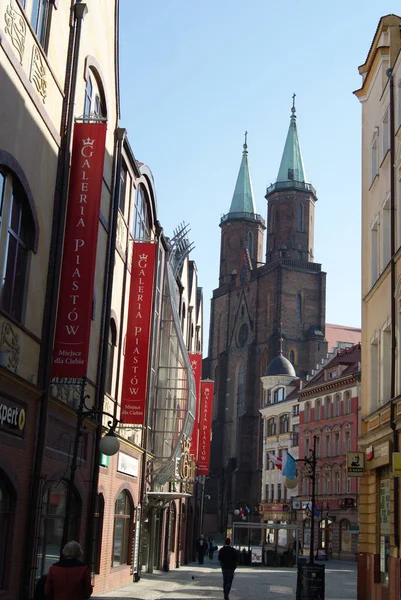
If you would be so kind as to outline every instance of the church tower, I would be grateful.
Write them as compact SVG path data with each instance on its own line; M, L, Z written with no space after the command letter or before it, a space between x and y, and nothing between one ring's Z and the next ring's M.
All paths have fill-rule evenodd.
M313 262L314 209L317 198L313 187L306 179L297 130L295 108L293 103L289 129L276 182L267 189L268 215L266 262L262 262L265 225L264 219L257 213L248 162L248 150L246 137L241 163L229 212L221 218L221 244L219 286L212 292L208 356L203 363L203 377L215 380L212 427L211 466L206 488L204 531L209 534L224 532L234 517L234 511L248 506L253 515L261 500L262 434L260 409L265 401L261 379L279 351L295 373L295 377L304 377L328 353L325 338L325 275L319 264Z
M246 133L241 163L233 196L229 212L223 216L220 223L221 231L221 250L219 284L222 285L231 281L237 277L244 279L248 270L254 269L262 264L263 256L263 233L265 229L264 219L256 213L254 196L248 161L247 131Z

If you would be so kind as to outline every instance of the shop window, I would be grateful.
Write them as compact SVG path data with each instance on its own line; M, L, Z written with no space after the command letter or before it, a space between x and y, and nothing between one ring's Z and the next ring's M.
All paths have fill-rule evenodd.
M62 542L65 514L67 495L67 485L65 481L50 482L44 489L42 499L42 505L38 551L37 557L38 557L37 573L38 577L48 572L49 568L58 558ZM80 503L79 496L74 488L71 498L71 508L70 521L68 527L68 540L76 539L79 527Z
M116 325L114 319L110 319L108 342L107 353L106 376L105 389L107 394L112 395L112 388L113 370L114 360L115 348L117 344L117 332Z
M5 575L6 569L6 562L9 556L9 547L12 524L12 518L13 496L14 496L12 488L5 479L1 471L0 472L0 590L6 587Z
M30 207L22 187L16 177L12 176L9 172L2 170L0 165L0 246L6 250L0 256L0 272L2 282L0 292L0 308L18 322L22 322L26 298L27 277L29 261L34 242L35 228Z
M136 191L134 211L133 219L132 234L134 239L139 240L144 240L149 239L150 235L149 221L148 214L148 203L146 194L144 188L140 185Z
M115 503L114 533L113 534L113 548L112 565L113 567L131 563L132 521L132 503L129 494L125 489L119 495Z

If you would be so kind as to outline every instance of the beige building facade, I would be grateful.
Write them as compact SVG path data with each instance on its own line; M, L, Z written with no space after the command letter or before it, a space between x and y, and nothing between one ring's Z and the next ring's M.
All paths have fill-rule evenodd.
M361 88L354 92L361 104L362 112L362 373L361 396L361 436L358 444L365 457L365 474L360 483L359 510L358 598L369 599L395 598L400 596L400 524L399 479L392 476L392 453L399 450L399 429L401 425L401 384L400 321L401 273L400 253L401 241L401 155L400 151L401 95L400 16L388 15L380 19L365 61L358 69L362 79Z

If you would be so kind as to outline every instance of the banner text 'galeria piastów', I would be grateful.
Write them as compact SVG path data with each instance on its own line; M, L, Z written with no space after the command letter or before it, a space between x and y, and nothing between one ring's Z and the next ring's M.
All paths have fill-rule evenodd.
M145 421L147 387L150 345L154 280L157 244L153 243L135 242L134 241L131 274L128 319L124 365L120 420L124 423L143 425Z
M76 123L74 129L68 202L56 329L53 357L52 378L82 378L86 375L89 349L97 243L105 147L106 123Z
M212 409L214 386L214 382L212 381L203 380L201 383L201 401L200 408L199 431L199 441L198 454L197 475L209 475L210 457L211 424L212 416Z
M196 390L196 400L195 419L192 432L191 441L190 454L194 456L195 463L197 464L198 454L199 430L200 401L200 387L202 364L202 355L199 353L189 353L189 358L191 365L194 377Z

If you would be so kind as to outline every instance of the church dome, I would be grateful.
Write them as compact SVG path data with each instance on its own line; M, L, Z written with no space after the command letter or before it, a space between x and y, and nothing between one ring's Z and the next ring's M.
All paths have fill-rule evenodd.
M296 378L296 374L293 366L290 361L281 354L272 360L268 366L266 371L265 376L278 376L283 375L292 377Z

